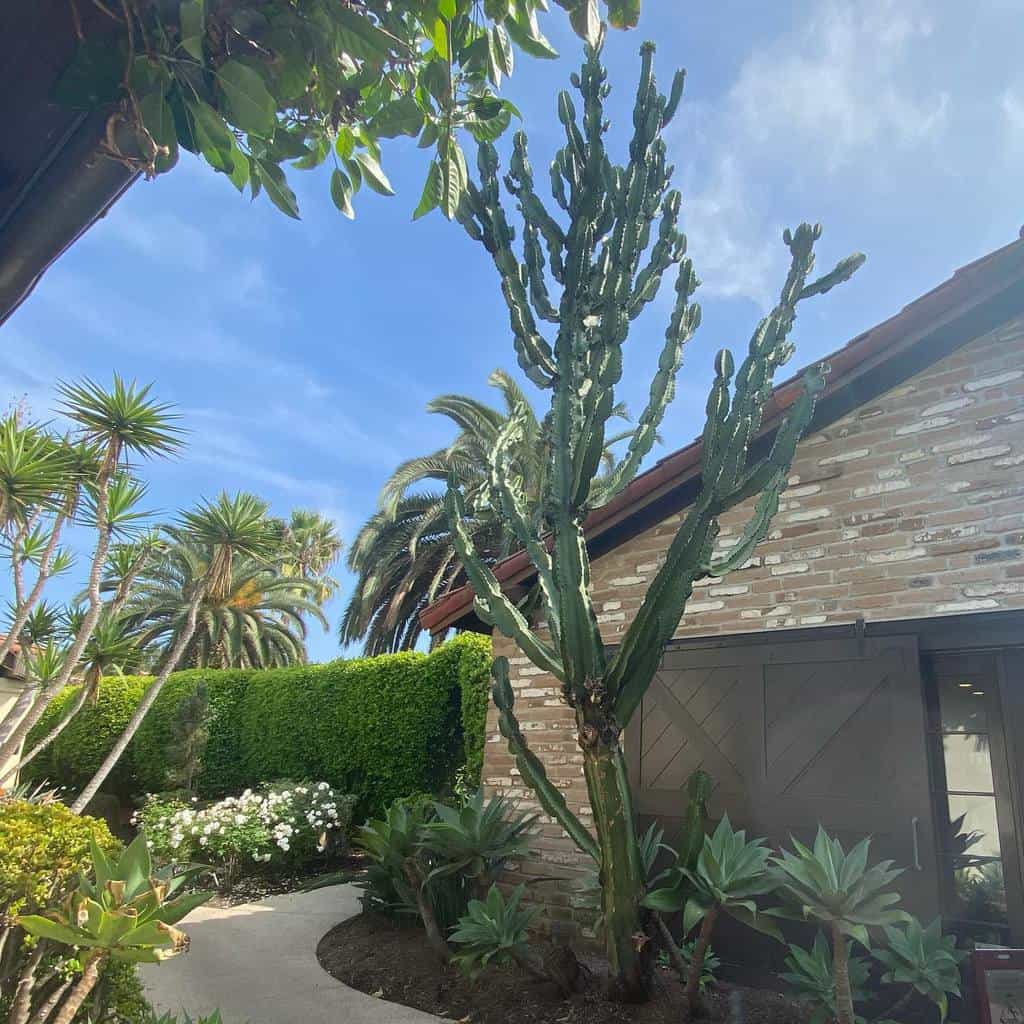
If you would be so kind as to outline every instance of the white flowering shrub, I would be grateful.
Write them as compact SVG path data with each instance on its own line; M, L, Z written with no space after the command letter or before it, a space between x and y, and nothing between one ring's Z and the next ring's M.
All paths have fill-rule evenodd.
M266 864L298 866L344 841L356 797L336 793L326 782L310 783L278 783L257 791L247 789L240 795L202 806L175 798L151 796L132 820L143 832L154 857L163 862L198 862L210 864L228 887L245 867Z

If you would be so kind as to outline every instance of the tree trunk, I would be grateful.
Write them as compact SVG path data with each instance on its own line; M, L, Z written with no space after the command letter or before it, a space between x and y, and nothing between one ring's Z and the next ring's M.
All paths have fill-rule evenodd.
M43 689L38 699L19 722L13 716L13 711L6 716L0 724L0 763L20 748L23 739L41 717L50 703L67 685L94 630L102 609L100 585L103 570L109 550L112 532L107 523L107 509L109 493L109 470L98 482L96 500L97 537L87 585L88 608L75 638L68 651L65 664L58 677Z
M9 769L0 780L0 787L4 786L10 778L19 772L44 750L54 742L83 707L88 697L89 691L86 685L82 683L81 690L72 706L55 726L29 751L13 763Z
M35 981L35 972L41 961L46 948L46 942L40 939L35 949L31 952L19 977L10 1009L8 1024L28 1024Z
M32 610L38 601L49 576L49 567L66 517L62 512L56 519L50 536L41 556L35 581L27 599L17 602L14 618L0 644L0 664L16 642Z
M451 956L451 951L437 922L424 881L423 874L414 858L410 857L404 862L403 869L407 880L413 890L422 923L424 927L429 945L442 963L449 963Z
M585 772L601 856L600 874L606 950L609 972L607 996L613 1001L634 1003L646 1001L649 996L651 975L651 952L648 938L642 925L640 902L644 894L645 881L624 757L616 738L610 745L599 740L590 746L583 744ZM580 735L586 737L593 727L584 725Z
M166 656L157 676L146 691L122 733L92 778L71 805L71 809L77 813L82 813L123 754L167 680L171 672L179 662L195 631L199 608L206 590L200 585L194 595L189 610L185 627Z
M703 972L705 958L713 929L719 915L719 906L716 904L709 908L703 919L688 968L685 996L690 1017L698 1014L702 1008L701 1001L700 983Z
M833 965L837 1018L837 1024L854 1024L854 1015L849 975L849 962L846 936L841 930L839 921L832 921Z
M86 963L81 978L75 983L53 1021L53 1024L71 1024L81 1006L98 981L100 968L105 958L105 953L92 958Z

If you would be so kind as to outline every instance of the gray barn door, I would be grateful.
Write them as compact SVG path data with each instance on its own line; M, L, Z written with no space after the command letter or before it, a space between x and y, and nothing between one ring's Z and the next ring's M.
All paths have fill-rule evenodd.
M929 919L939 908L923 704L916 637L897 637L863 640L823 640L667 651L657 676L628 735L640 812L645 821L657 817L671 838L682 810L684 780L698 767L710 772L717 784L713 813L728 812L734 824L779 845L792 834L803 841L811 840L819 822L849 845L865 835L873 836L872 858L890 858L907 871L898 883L906 908Z

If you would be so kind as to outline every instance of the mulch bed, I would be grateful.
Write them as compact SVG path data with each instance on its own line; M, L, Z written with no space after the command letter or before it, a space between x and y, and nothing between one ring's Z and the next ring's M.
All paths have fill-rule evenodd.
M678 1024L685 1018L681 987L673 971L662 968L656 970L654 999L640 1006L613 1005L602 998L600 978L594 977L592 991L565 1001L554 987L517 970L490 969L472 983L455 968L441 966L429 949L421 930L374 915L362 914L335 927L320 941L316 955L325 970L343 983L371 995L469 1024L618 1024L637 1022L644 1024ZM807 1024L809 1016L804 1008L777 993L722 984L706 994L706 1013L700 1020L710 1022L742 1021L746 1024Z

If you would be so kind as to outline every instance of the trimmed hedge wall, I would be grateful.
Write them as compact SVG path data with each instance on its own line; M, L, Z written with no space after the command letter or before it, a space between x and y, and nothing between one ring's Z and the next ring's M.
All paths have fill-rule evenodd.
M315 778L359 797L358 814L376 814L389 800L416 792L435 792L451 782L454 772L465 764L472 780L478 781L482 762L490 660L490 639L465 633L428 654L411 652L266 671L188 670L172 674L105 788L125 798L167 788L168 752L179 704L204 682L209 700L208 740L196 784L202 797L215 798L279 778ZM126 723L149 681L147 677L113 677L102 680L96 704L85 707L54 744L26 769L25 776L78 790L89 778ZM29 745L53 724L76 695L72 687L52 704L29 738Z

